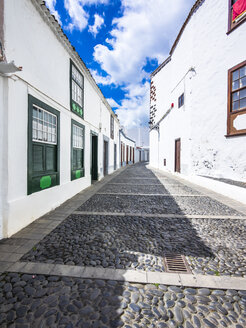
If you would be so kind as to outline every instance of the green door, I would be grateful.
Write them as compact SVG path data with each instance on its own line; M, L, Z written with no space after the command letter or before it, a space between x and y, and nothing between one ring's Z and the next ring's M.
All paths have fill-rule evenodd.
M92 157L91 158L91 179L93 180L97 180L98 178L98 137L96 135L92 135L91 144L92 149L91 150Z

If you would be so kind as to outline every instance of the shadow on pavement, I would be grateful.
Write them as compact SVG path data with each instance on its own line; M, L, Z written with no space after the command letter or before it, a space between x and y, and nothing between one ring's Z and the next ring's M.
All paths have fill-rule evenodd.
M210 248L205 245L203 241L198 235L190 220L185 218L161 218L155 217L154 212L152 217L131 216L130 214L125 216L101 215L85 215L73 214L48 235L32 250L23 257L22 260L36 262L41 262L87 266L100 266L106 268L126 269L127 268L152 271L164 271L163 258L166 254L174 254L204 258L208 257L212 258L213 254ZM155 175L142 164L128 168L115 179L122 179L131 177L151 177L153 182L158 180ZM121 195L110 203L110 208L117 208L116 212L123 212L127 209L118 210L121 199ZM140 208L144 208L146 213L152 213L152 208L147 205L144 200L137 204L138 212ZM170 205L179 215L183 213L178 207L173 197L170 197ZM154 209L158 208L159 204L159 199L154 196L145 196L154 198ZM164 194L170 194L166 188L162 185L158 185ZM92 199L83 204L82 209L90 211L88 204ZM136 203L129 203L129 211L134 207L133 214L136 209ZM100 211L100 207L97 203L96 211ZM134 196L141 199L142 196ZM104 204L104 209L108 207ZM167 208L167 213L171 211ZM160 196L162 199L167 197Z

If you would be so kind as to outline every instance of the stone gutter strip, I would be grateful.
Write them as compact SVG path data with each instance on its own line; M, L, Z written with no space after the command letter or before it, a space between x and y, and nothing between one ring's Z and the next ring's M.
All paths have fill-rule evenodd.
M152 217L159 218L171 218L192 219L235 219L246 220L246 216L236 216L230 215L226 216L222 215L188 215L168 214L154 214L138 213L134 213L128 212L130 213L120 212L96 212L78 211L74 211L73 214L80 215L91 215L112 216L122 216L149 217L154 218Z
M201 288L205 287L215 289L225 289L246 290L246 279L240 277L212 276L185 274L171 273L147 272L143 271L127 270L106 268L88 267L54 264L41 263L23 262L16 262L8 268L8 272L13 272L34 274L41 274L63 276L67 276L88 279L101 279L132 282L137 283L173 285L177 286Z

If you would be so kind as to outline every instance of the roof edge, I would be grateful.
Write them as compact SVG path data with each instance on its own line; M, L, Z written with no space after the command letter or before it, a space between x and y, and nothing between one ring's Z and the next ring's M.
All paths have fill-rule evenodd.
M151 78L159 72L164 66L170 62L171 58L172 55L181 37L186 26L189 22L193 14L205 0L197 0L192 7L188 15L179 32L173 44L169 53L169 55L163 63L161 64L151 73L150 78Z
M151 73L150 78L151 78L156 75L159 71L171 61L171 55L169 55L162 64L161 64Z
M46 19L50 28L52 29L55 34L57 38L64 46L69 54L70 52L71 58L73 54L73 59L75 59L80 64L87 75L88 78L92 83L102 101L110 112L118 122L120 122L118 117L116 115L103 94L100 88L96 82L90 71L78 53L75 48L71 43L71 42L64 32L61 26L57 20L54 15L52 15L44 0L31 0L31 1L40 12Z
M191 18L194 13L202 4L205 0L197 0L193 6L192 7L187 17L178 34L178 35L175 40L169 54L172 55L181 37L186 26L189 22Z
M127 139L133 142L134 143L136 143L136 141L131 139L125 135L125 134L122 129L120 129L120 133Z

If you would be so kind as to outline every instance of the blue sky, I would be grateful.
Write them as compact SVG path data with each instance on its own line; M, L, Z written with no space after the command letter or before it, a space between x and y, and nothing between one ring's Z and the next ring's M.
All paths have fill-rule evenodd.
M106 98L118 116L128 135L135 139L141 138L136 142L140 145L148 145L147 135L149 116L149 75L168 55L170 48L195 0L91 0L45 0L46 4L50 10L57 18L69 39L91 72Z

